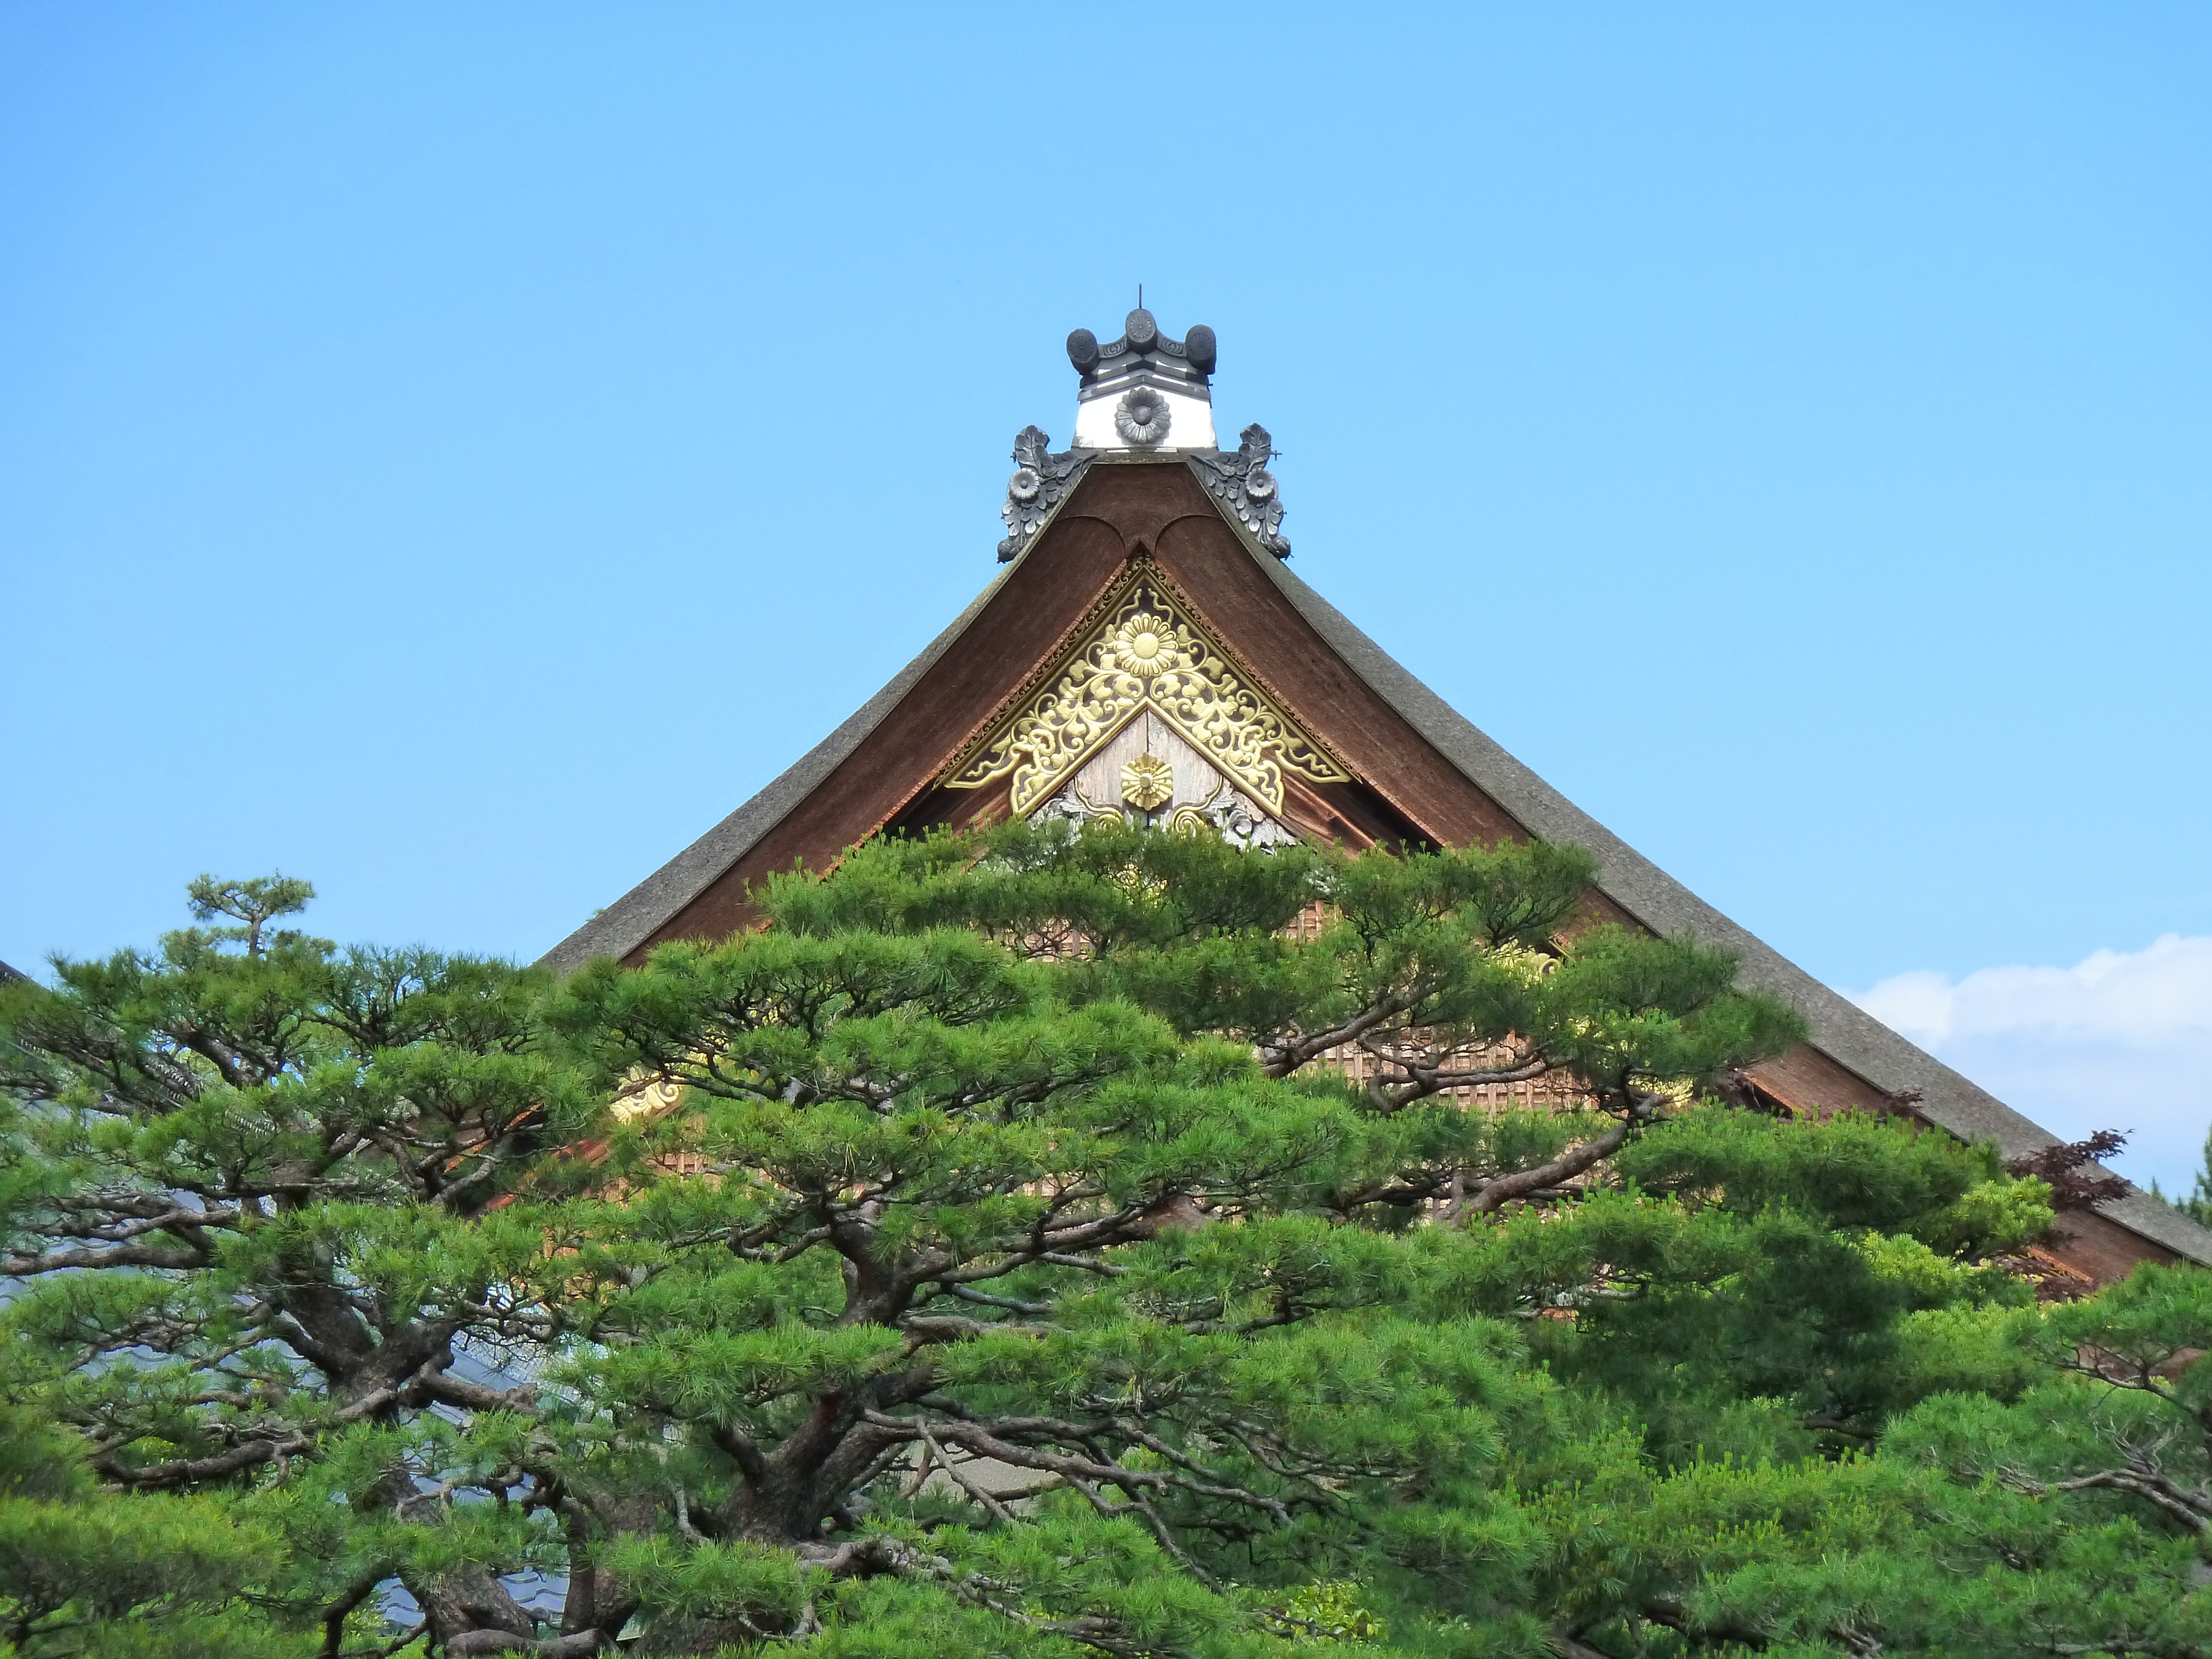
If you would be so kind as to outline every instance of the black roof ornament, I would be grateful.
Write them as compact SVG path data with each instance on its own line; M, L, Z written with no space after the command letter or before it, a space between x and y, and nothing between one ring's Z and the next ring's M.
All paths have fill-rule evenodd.
M1009 533L999 544L998 556L1001 562L1011 561L1023 550L1076 482L1091 453L1086 451L1051 452L1048 434L1033 424L1024 427L1015 440L1012 458L1017 464L1001 513Z
M1067 336L1068 359L1082 378L1082 392L1085 397L1106 395L1142 384L1200 398L1208 397L1207 380L1216 367L1217 346L1213 329L1203 325L1194 325L1182 341L1163 335L1152 313L1140 307L1128 313L1121 336L1103 345L1091 331L1079 328Z
M1190 458L1209 489L1226 507L1261 549L1279 559L1290 558L1291 544L1279 530L1284 510L1275 477L1266 464L1276 455L1268 429L1255 422L1243 429L1239 450L1194 453Z

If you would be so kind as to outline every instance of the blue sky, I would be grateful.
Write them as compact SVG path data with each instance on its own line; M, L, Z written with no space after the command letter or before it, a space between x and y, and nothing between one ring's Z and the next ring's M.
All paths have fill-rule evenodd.
M990 576L1011 436L1031 419L1064 440L1073 415L1067 329L1114 330L1139 280L1166 329L1217 328L1220 419L1273 430L1297 570L1479 724L1690 885L1834 985L1966 988L1982 969L2073 970L2101 950L2163 973L2212 931L2206 629L2212 591L2212 11L2180 4L1347 8L131 7L20 1L0 12L0 635L11 720L0 811L0 958L149 940L198 870L309 875L326 932L533 956L693 837L861 702ZM2039 1063L2055 1029L2031 998L2010 1058L1972 1061L2059 1127L2136 1128L2138 1176L2185 1174L2212 1106L2212 988L2191 980L2149 1073Z

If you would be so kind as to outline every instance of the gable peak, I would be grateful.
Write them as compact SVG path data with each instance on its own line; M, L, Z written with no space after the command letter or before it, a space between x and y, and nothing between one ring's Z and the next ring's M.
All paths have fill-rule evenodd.
M1054 453L1048 433L1032 423L1016 437L1012 457L1016 464L1001 514L1009 532L997 549L1001 562L1018 558L1073 490L1091 462L1099 459L1182 460L1195 471L1204 486L1258 550L1287 559L1291 545L1279 532L1283 508L1268 463L1276 453L1268 430L1256 422L1243 428L1236 450L1218 449L1209 385L1218 351L1214 331L1196 324L1180 342L1162 333L1152 314L1141 306L1127 313L1121 335L1103 344L1087 329L1075 329L1066 342L1068 356L1079 378L1076 430L1068 450Z

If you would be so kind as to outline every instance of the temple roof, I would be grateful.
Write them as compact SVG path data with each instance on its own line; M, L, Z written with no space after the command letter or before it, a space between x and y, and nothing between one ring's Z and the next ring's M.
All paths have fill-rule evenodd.
M1600 861L1599 894L1615 917L1662 934L1687 933L1738 953L1743 982L1794 1006L1809 1023L1811 1042L1752 1073L1760 1088L1791 1107L1907 1111L1964 1139L1993 1139L2009 1159L2044 1150L2058 1138L1869 1015L1693 894L1583 811L1439 697L1288 568L1267 433L1250 428L1239 451L1051 451L1034 427L1018 443L1000 574L901 673L784 773L545 956L562 972L599 955L636 960L663 939L721 937L755 921L745 884L799 860L819 869L878 830L987 821L1042 794L977 759L1023 713L1073 695L1116 619L1141 616L1185 641L1179 660L1200 697L1208 673L1243 683L1250 706L1275 711L1274 757L1304 742L1313 763L1261 776L1224 752L1210 757L1251 807L1319 839L1462 844L1518 834L1585 848ZM2096 1278L2117 1277L2132 1261L2172 1255L2212 1265L2212 1234L2150 1195L2137 1191L2063 1223ZM1041 460L1053 477L1021 499ZM1066 756L1066 775L1092 750Z

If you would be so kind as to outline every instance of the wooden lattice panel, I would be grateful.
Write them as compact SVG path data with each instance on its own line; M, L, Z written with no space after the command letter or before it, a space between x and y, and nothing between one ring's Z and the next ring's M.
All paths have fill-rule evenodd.
M1511 1110L1559 1111L1581 1109L1589 1104L1589 1094L1570 1073L1553 1071L1533 1079L1463 1086L1445 1090L1437 1097L1452 1100L1467 1109L1493 1114ZM1325 1051L1316 1062L1338 1070L1356 1085L1363 1085L1389 1075L1388 1069L1371 1054L1354 1043ZM1517 1058L1508 1044L1454 1051L1448 1060L1452 1069L1509 1066Z

